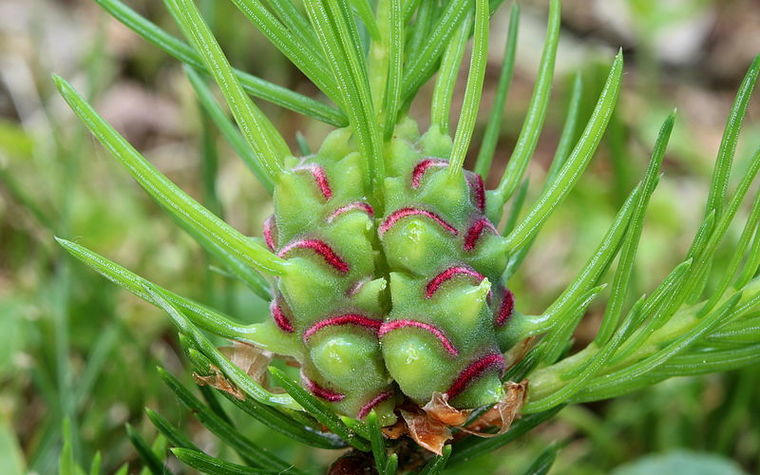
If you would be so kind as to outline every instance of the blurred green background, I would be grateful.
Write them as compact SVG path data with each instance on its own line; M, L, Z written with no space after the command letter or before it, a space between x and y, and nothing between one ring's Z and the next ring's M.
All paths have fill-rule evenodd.
M257 235L272 206L265 193L200 112L180 65L104 14L92 0L0 0L0 473L55 473L64 438L84 467L98 450L107 473L129 461L132 474L141 470L124 429L128 422L151 442L156 436L142 409L150 406L192 435L197 445L218 454L215 439L181 408L154 370L159 363L191 382L174 333L163 313L118 289L62 253L51 238L55 234L74 239L167 288L222 309L246 322L266 318L264 306L241 286L210 269L210 259L137 188L123 169L97 146L57 96L49 76L53 71L72 81L127 138L175 182L246 234ZM554 150L562 126L571 74L581 71L586 82L585 106L589 109L614 51L621 45L626 53L626 86L608 134L589 172L548 226L512 283L521 311L540 312L573 276L603 233L613 213L644 168L657 129L668 112L677 106L679 117L659 188L654 197L638 261L636 291L645 293L683 257L703 210L710 172L730 104L743 73L760 48L760 3L754 0L564 0L563 29L550 115L528 175L539 184ZM553 440L565 443L551 474L622 473L760 473L760 367L728 374L676 379L617 400L565 408L558 418L517 443L461 469L462 473L521 473ZM317 92L227 1L201 0L200 4L235 66L311 96ZM546 0L524 0L516 72L510 93L492 177L497 177L516 138L530 94L544 34ZM239 429L303 467L329 463L336 454L297 447L240 416ZM490 59L477 142L498 77L510 1L493 19ZM297 131L315 148L329 128L264 103L262 107L294 145ZM760 144L760 101L755 94L738 152L739 164ZM160 1L130 0L129 5L172 32L177 32ZM592 307L575 337L579 348L592 339L603 307ZM411 109L423 126L427 121L429 86Z

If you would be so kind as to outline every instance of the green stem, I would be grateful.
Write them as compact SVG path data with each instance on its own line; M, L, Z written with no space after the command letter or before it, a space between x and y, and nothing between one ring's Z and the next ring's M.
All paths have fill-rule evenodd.
M235 152L248 167L268 192L272 194L274 185L259 158L242 136L237 128L224 112L214 97L205 80L191 66L185 66L185 71L201 105Z
M659 171L675 121L675 112L673 112L663 124L653 150L651 160L642 185L642 192L638 198L622 249L617 271L615 275L611 292L611 296L606 307L601 326L594 340L602 344L612 337L622 316L623 307L626 301L633 275L635 260L643 227L644 217L652 194L657 184Z
M475 21L473 39L473 46L466 86L459 120L453 142L448 171L450 177L460 176L474 130L480 105L488 53L489 12L488 0L476 0Z
M752 93L760 75L760 54L753 61L741 84L727 120L717 157L706 208L706 214L715 209L720 218L724 204L724 199L727 192L731 168L741 126L749 105Z
M387 80L387 84L385 88L385 100L382 107L384 122L383 130L384 140L389 140L392 136L397 120L400 103L401 88L403 75L404 51L404 22L402 13L401 0L391 0L388 31L390 40L389 51L389 63Z
M135 148L108 123L62 78L54 76L54 80L60 93L77 116L81 119L91 132L127 169L141 186L160 204L171 214L189 228L225 251L235 255L249 266L262 272L277 275L285 274L288 262L271 253L263 246L254 242L211 213L199 204L172 182L139 153Z
M555 179L550 186L543 191L537 201L527 215L507 237L506 248L508 253L514 252L536 235L541 227L575 185L593 157L605 131L618 97L622 80L623 64L622 51L615 58L597 104L583 134ZM489 208L490 213L497 215L505 201L502 192L502 184L507 183L503 180L499 187L494 191L495 203L496 208ZM514 176L505 171L505 177ZM512 190L512 185L508 185L508 189Z
M431 111L430 115L431 127L438 127L441 134L448 135L449 131L451 107L454 91L466 45L468 41L474 18L474 14L468 14L451 40L443 55L436 80L431 103Z
M607 374L630 367L638 362L642 361L660 351L665 345L690 332L705 319L698 316L704 303L700 303L685 308L679 311L663 326L648 337L638 348L625 358L611 366L605 367L601 375ZM594 359L598 358L604 347L593 341L587 347L575 354L566 358L551 366L537 370L532 374L530 386L529 401L536 401L548 396L562 389L566 385L572 383L572 378L565 379L564 375L577 374L579 369L592 363ZM733 308L733 312L725 316L721 320L733 320L755 309L757 296L760 291L760 279L756 279L742 290L743 295ZM724 305L730 301L732 292L722 298L720 304ZM528 404L528 412L533 412ZM542 410L537 405L536 411Z
M318 0L305 3L307 13L320 41L324 53L327 58L340 89L343 104L351 126L358 139L360 150L367 164L367 172L364 176L368 193L373 191L376 208L382 208L382 185L385 177L382 147L382 137L373 106L365 57L360 54L356 26L351 18L344 0Z
M205 63L221 90L243 135L260 158L268 175L272 181L276 182L279 175L283 172L282 163L285 158L291 155L289 148L282 137L269 120L245 93L237 79L230 64L209 28L204 21L192 0L165 0L166 5L190 41L200 53Z
M390 34L391 24L390 26L391 0L378 0L376 8L376 16L378 20L376 23L377 30L370 43L367 61L368 80L372 98L373 106L378 113L381 113L383 106L383 99L386 93L387 82L389 71L389 56L391 52L390 45L391 38Z
M549 14L549 21L540 64L534 89L520 134L510 159L498 186L494 193L495 208L500 210L509 199L519 185L535 149L542 129L548 107L550 96L559 37L561 17L561 2L557 0L551 0Z
M512 80L517 47L517 39L519 27L520 9L519 4L516 2L512 5L503 61L495 95L486 127L474 169L485 181L490 170L501 128L505 104Z

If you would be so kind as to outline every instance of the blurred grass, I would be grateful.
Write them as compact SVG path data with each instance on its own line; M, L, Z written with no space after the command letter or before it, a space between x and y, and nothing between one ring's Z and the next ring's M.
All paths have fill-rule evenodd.
M191 382L173 333L165 317L69 259L53 244L52 233L76 237L89 247L178 292L218 307L246 322L263 318L267 309L238 284L209 269L213 262L173 225L94 144L53 93L48 74L54 70L75 79L145 153L176 182L245 233L255 236L272 205L197 105L179 65L110 21L89 1L11 0L0 7L23 9L21 27L0 20L0 230L0 473L55 473L64 438L64 420L69 420L71 457L87 470L97 451L108 474L126 462L138 467L125 427L127 423L150 445L156 432L144 419L144 407L158 410L205 448L214 447L214 439L188 416L159 378L154 366L159 363ZM644 293L676 263L692 235L706 196L708 174L738 77L719 86L700 80L698 67L674 70L659 56L657 39L691 16L716 8L717 1L697 0L681 3L692 11L662 15L662 3L630 0L633 54L626 67L628 83L604 146L585 178L547 227L512 284L522 311L538 312L559 292L601 236L626 190L641 173L660 121L676 105L681 110L660 186L654 197L637 264L636 285ZM460 473L523 473L552 441L566 442L551 473L600 474L643 455L683 447L733 458L750 473L760 467L760 368L750 368L728 374L674 380L614 401L566 408L555 422L491 457L473 461ZM236 66L309 95L315 91L227 2L201 1L222 44ZM494 165L501 167L515 139L532 83L537 53L530 31L541 30L545 16L539 8L521 29L516 78L510 92ZM585 117L603 79L605 46L568 33L561 42L571 44L559 66L568 75L580 66L585 82ZM286 459L307 466L327 465L335 454L298 447L244 418L224 400L222 405L245 433ZM561 129L569 85L568 77L558 77L537 163L547 164ZM263 103L262 107L294 145L299 130L314 149L328 129ZM760 143L759 102L755 99L737 156L741 158ZM165 11L157 2L129 2L159 24L173 30ZM591 338L601 315L593 305L576 337L581 343ZM494 91L498 73L496 57L488 70L486 95ZM502 44L505 29L495 28L492 44ZM56 47L54 40L61 31L73 32ZM545 173L545 166L528 171L533 177ZM496 21L506 24L506 9Z

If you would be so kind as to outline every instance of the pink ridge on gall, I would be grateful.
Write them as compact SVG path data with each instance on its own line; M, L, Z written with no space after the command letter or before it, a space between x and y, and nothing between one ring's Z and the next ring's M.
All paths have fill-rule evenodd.
M434 326L426 323L414 320L402 319L383 323L377 335L381 337L394 330L402 328L411 327L422 329L430 333L437 338L447 352L453 356L457 356L459 353L457 349L453 344L441 330Z
M490 369L498 369L501 373L505 368L505 364L504 357L500 354L489 354L475 361L462 371L446 393L451 400L458 395L475 379L481 375L486 371Z
M372 409L379 404L393 396L393 393L389 391L386 391L379 394L362 407L358 413L358 418L362 419L367 416Z
M345 325L349 324L363 327L368 329L375 333L379 330L383 322L357 314L346 314L328 318L315 323L304 332L303 337L304 341L308 340L313 335L325 327Z
M485 278L485 276L470 268L462 266L454 266L445 270L432 279L426 286L426 298L430 298L433 296L443 283L458 275L465 275L473 277L480 282Z
M484 230L488 229L495 233L498 232L497 231L493 224L486 218L482 217L474 222L468 230L464 240L464 251L470 251L474 249L477 242Z
M331 266L340 272L345 273L349 271L349 265L337 255L329 245L321 240L313 239L305 239L303 240L293 241L280 250L278 254L279 257L284 257L291 251L295 249L309 249L315 252L321 256L327 264Z
M485 204L486 200L485 193L485 189L483 180L481 176L477 174L468 174L467 180L471 188L472 194L477 208L482 212L485 210Z
M505 289L504 294L500 308L495 322L496 326L503 326L508 320L512 316L514 309L514 295L509 289Z
M448 161L443 159L433 158L428 158L419 162L415 167L412 173L411 186L413 189L417 189L420 185L426 171L431 167L444 167L448 166Z
M321 193L326 200L330 200L332 196L332 190L325 171L323 167L315 164L299 165L293 170L306 170L310 172L316 183Z
M330 402L337 402L342 401L346 395L332 391L321 386L307 377L301 372L301 376L303 383L310 392L314 395L320 398Z
M280 305L279 299L275 297L270 304L270 311L275 322L278 327L285 332L292 333L294 329L290 321L283 311Z
M378 228L379 235L381 236L389 229L401 219L411 216L424 216L434 221L453 235L458 235L458 230L448 223L435 213L422 209L409 207L399 209L390 214Z
M275 251L276 247L274 236L274 215L271 215L264 221L263 226L263 233L264 239L268 247L271 251Z
M327 222L331 223L337 218L347 212L355 210L359 210L364 212L371 217L375 216L374 215L374 211L371 205L365 202L357 201L348 204L337 209L333 212L327 217Z

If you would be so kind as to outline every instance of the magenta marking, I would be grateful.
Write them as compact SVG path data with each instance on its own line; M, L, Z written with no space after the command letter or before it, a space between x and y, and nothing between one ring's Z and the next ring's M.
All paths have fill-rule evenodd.
M412 173L411 186L413 189L417 189L420 185L426 171L431 167L444 167L448 166L448 161L443 159L432 158L428 158L419 162L415 167Z
M426 323L414 320L403 319L401 320L396 320L383 323L377 335L381 337L394 330L407 327L412 327L421 329L427 331L437 338L447 352L453 356L457 356L459 353L457 349L441 330L434 326Z
M458 275L467 275L473 277L479 281L485 280L485 276L467 267L461 266L454 266L445 270L432 279L426 286L426 298L431 298L443 283L452 278Z
M374 211L371 205L365 202L357 201L346 205L337 209L327 217L327 223L332 223L335 219L344 214L350 211L359 210L364 212L371 217L375 216L374 215Z
M362 419L367 416L372 409L379 404L393 396L393 393L389 391L384 391L386 392L382 392L376 396L370 401L362 407L358 413L358 418Z
M263 226L263 233L265 241L267 245L270 250L275 251L276 247L274 237L274 215L271 215L264 221Z
M325 171L323 167L315 164L299 165L293 170L306 170L310 172L325 199L330 200L332 196L332 190Z
M383 223L379 226L378 231L381 236L390 228L400 220L410 216L423 216L429 218L437 223L442 227L453 235L458 235L458 230L448 223L436 214L426 210L411 207L409 208L402 208L395 211L387 217Z
M334 326L347 325L347 324L360 326L368 329L376 334L382 325L382 321L370 318L357 314L347 314L328 318L315 323L304 332L303 337L304 341L308 340L313 335L325 327Z
M298 249L309 249L320 255L325 261L328 264L340 272L345 273L349 271L349 265L336 254L328 244L320 240L312 239L307 239L291 242L279 251L278 256L283 257L288 254L291 250Z
M470 186L473 198L477 207L481 212L485 211L485 206L486 202L485 191L484 183L482 177L478 174L468 173L467 180Z
M292 333L294 329L291 323L288 318L284 313L280 305L279 299L275 297L270 304L270 311L275 322L278 327L285 332Z
M504 325L512 315L514 311L514 295L509 289L505 289L504 294L502 301L495 323L498 328Z
M475 221L471 226L467 232L464 241L464 251L470 251L474 249L477 242L485 229L498 233L494 226L487 218L483 217Z
M345 397L345 395L340 393L335 392L321 386L307 377L301 372L301 377L304 384L309 391L314 395L322 399L326 400L330 402L337 402L342 401Z
M500 354L491 354L485 356L469 365L467 368L462 371L446 393L451 400L458 395L475 379L481 375L486 371L490 369L495 368L502 372L505 368L505 364L504 357Z

